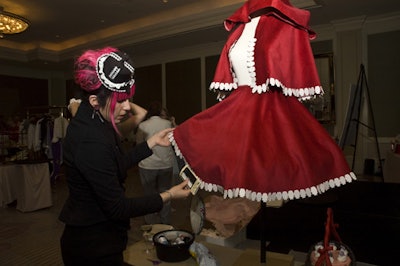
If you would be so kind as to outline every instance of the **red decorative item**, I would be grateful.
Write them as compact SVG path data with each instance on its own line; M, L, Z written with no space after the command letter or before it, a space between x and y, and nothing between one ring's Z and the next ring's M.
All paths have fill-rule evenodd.
M337 241L341 243L341 240L336 230L337 227L338 229L338 224L333 223L333 212L331 208L328 208L327 213L327 221L325 225L324 247L321 251L320 250L321 255L317 261L315 266L328 265L332 266L332 265L329 258L328 251L332 250L333 249L329 244L331 233L333 234Z
M327 212L327 219L325 225L325 233L323 242L320 242L312 246L308 255L306 263L307 266L313 265L318 266L333 266L338 264L332 263L331 259L333 259L340 265L356 265L356 261L354 255L348 246L343 243L337 231L339 225L334 222L332 209L328 207ZM334 258L329 255L335 250L337 251L339 249L343 249L348 252L346 261L348 262L337 262L337 256ZM311 258L315 253L319 253L318 259L313 261Z

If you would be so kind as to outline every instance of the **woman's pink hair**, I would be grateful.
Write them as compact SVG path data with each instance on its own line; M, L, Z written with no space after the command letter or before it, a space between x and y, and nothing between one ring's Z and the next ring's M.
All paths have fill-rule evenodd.
M98 77L96 69L97 61L100 56L104 54L119 51L115 48L111 47L104 47L106 48L95 50L88 50L83 53L80 57L78 57L75 63L75 81L84 91L91 92L97 90L102 84Z
M99 78L96 70L98 58L103 55L108 53L120 51L116 48L112 47L106 47L101 49L95 50L88 50L84 52L81 56L79 56L75 62L75 72L74 79L77 84L85 91L89 93L97 94L97 90L101 89L104 90L109 90L103 86ZM135 91L135 85L134 83L129 92L130 93L122 92L111 92L110 101L110 116L112 125L119 135L120 133L115 123L114 114L116 103L120 101L123 101L132 97Z

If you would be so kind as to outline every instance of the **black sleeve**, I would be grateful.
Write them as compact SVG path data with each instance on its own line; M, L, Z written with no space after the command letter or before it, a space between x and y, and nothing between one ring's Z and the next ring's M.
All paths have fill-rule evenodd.
M160 211L163 205L161 196L158 194L135 198L128 198L126 197L116 174L118 169L113 153L109 146L98 142L85 142L85 149L89 151L96 151L89 155L82 152L77 155L76 160L79 169L90 186L92 195L86 195L89 197L94 197L105 215L112 219L124 219ZM146 144L135 147L131 154L131 158L132 162L146 157L152 152Z
M135 165L141 161L142 160L152 155L153 153L151 149L148 146L147 142L146 141L136 145L127 155L125 158L125 165L129 168Z

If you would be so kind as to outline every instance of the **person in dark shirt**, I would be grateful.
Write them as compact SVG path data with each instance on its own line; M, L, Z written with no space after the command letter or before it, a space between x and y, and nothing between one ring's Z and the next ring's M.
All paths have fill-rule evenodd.
M152 154L152 148L156 146L169 146L168 134L172 129L166 129L157 133L146 141L136 146L129 153L125 153L120 144L120 134L117 125L127 114L132 106L129 100L135 92L134 70L129 56L113 47L107 47L99 50L89 50L83 53L75 62L75 81L81 88L84 93L81 103L67 130L63 145L63 159L65 167L69 191L69 195L59 216L60 220L65 223L65 228L61 237L61 249L64 265L123 265L123 252L127 244L127 231L130 227L130 218L160 211L165 203L172 199L187 198L190 192L185 181L163 192L139 197L129 198L124 195L124 181L127 176L127 169Z

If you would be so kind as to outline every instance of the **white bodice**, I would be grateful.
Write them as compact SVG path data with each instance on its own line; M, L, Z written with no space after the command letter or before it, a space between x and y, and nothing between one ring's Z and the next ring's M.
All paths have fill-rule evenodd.
M229 55L230 60L235 74L238 81L238 85L250 85L255 82L255 76L253 78L252 75L255 75L254 53L254 48L256 40L255 35L256 30L260 17L254 17L250 22L246 24L242 33L240 37L231 49Z

